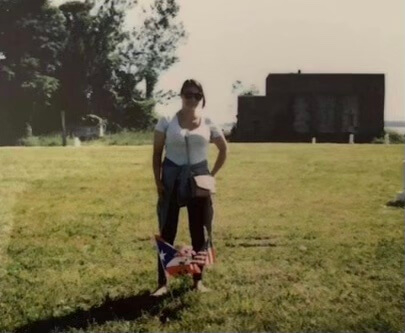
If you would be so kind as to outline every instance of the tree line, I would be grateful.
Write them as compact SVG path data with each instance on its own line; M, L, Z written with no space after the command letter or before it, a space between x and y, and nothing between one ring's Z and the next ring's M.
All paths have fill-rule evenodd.
M57 7L47 0L0 0L0 144L13 144L29 130L38 135L61 130L60 112L65 111L67 127L76 125L84 115L93 114L106 119L111 129L118 128L146 129L152 126L154 119L154 105L174 96L172 91L155 91L159 75L177 61L175 50L186 35L183 25L178 20L179 6L175 0L152 0L146 7L134 0L91 0L66 2ZM130 9L138 10L137 22L131 22L133 28L127 28L126 15Z

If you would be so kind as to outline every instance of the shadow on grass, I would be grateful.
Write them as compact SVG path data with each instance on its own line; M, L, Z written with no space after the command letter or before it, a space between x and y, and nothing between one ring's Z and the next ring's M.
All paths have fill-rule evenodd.
M401 200L392 200L388 202L387 201L386 206L393 207L401 208L405 208L405 202Z
M88 310L78 310L70 314L64 316L48 318L33 322L17 328L13 331L16 333L49 333L53 331L63 331L70 328L83 329L92 324L102 324L108 321L119 320L134 320L146 313L153 315L159 315L161 323L165 323L168 317L176 317L176 312L182 309L177 307L166 309L162 308L162 301L171 296L159 297L152 297L149 292L143 292L139 294L128 298L112 300L107 298L101 306L93 307ZM186 291L184 290L173 290L172 297L179 297ZM184 307L183 303L180 307Z

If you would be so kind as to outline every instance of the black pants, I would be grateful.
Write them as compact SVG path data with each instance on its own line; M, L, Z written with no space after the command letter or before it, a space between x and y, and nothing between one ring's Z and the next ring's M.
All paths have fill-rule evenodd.
M203 249L206 241L206 237L204 231L204 226L211 225L213 214L212 201L210 197L205 198L192 198L187 206L189 223L189 228L193 250L197 252ZM171 198L166 221L160 235L165 241L173 245L177 231L180 207L179 206L176 199L176 191L172 191L174 192ZM163 267L158 256L158 284L163 286L167 282ZM193 280L197 281L202 279L202 273L199 274L193 274ZM199 266L202 272L203 266Z

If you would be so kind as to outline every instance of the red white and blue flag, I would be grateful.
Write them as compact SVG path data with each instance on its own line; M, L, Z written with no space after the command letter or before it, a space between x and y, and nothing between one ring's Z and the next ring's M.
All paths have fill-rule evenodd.
M196 253L190 246L185 246L178 250L159 236L157 234L155 237L157 245L158 254L163 268L169 276L173 276L201 273L201 266L208 266L213 264L215 256L211 241L208 239L204 247L204 249Z
M210 239L208 238L204 246L203 250L200 251L193 255L193 257L194 261L200 265L205 266L210 266L214 263L215 259L215 252Z

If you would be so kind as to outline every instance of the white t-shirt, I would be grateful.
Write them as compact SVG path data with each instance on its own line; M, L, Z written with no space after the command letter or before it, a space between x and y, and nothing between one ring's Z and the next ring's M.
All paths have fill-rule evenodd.
M190 160L190 164L195 164L207 159L209 144L212 138L223 136L222 130L207 117L202 116L201 122L199 126L193 130L191 130L181 128L176 114L172 117L161 117L155 127L155 130L166 134L165 145L166 157L178 165L184 165L188 163L185 137L188 136Z

